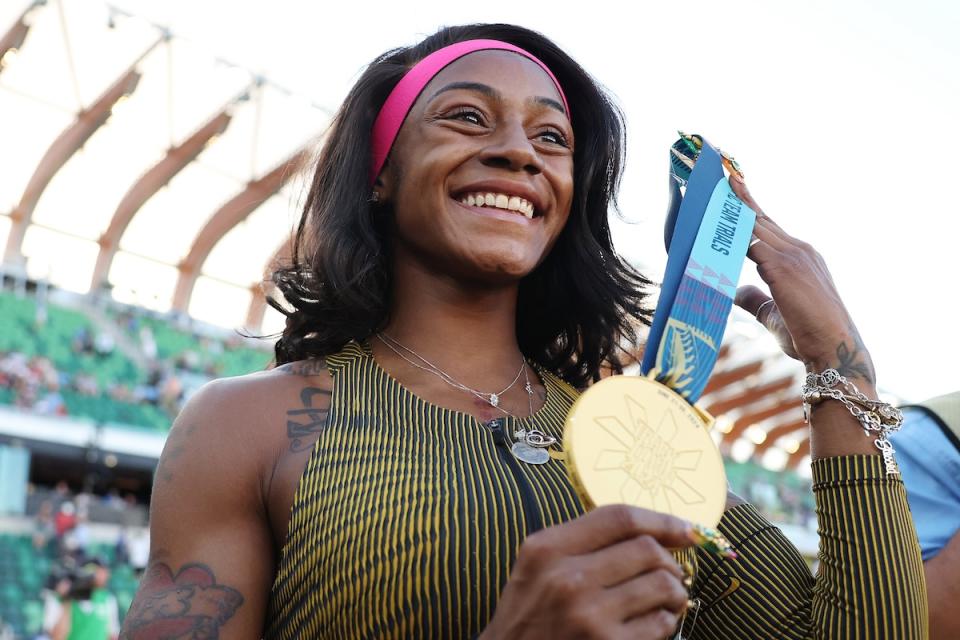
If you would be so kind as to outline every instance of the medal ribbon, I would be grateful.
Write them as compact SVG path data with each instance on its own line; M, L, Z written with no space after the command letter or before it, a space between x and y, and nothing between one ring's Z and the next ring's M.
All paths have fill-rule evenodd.
M720 153L703 138L701 151L691 172L672 156L671 178L672 196L665 232L668 260L660 297L655 312L641 369L645 376L652 371L656 380L670 387L692 404L701 396L716 362L743 262L752 234L756 214L734 194L725 176ZM680 183L686 182L685 194L681 195ZM682 141L673 146L681 150Z

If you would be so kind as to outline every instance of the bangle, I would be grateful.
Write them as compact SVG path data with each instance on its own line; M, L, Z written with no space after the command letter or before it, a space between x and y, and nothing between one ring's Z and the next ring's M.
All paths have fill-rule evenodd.
M878 436L874 441L875 446L881 451L888 476L899 473L894 456L894 450L887 435L900 429L903 422L902 412L888 403L869 399L851 382L839 373L836 369L831 368L819 373L808 373L802 390L802 397L805 421L809 423L810 406L831 399L841 402L860 423L866 436L871 437L875 432Z

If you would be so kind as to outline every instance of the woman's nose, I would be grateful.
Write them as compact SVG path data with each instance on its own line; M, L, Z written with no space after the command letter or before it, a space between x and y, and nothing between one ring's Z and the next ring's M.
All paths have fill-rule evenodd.
M525 129L519 121L514 123L504 122L498 128L494 135L489 138L489 145L483 150L481 160L487 166L514 171L524 171L532 175L537 175L543 171L543 160L528 137Z

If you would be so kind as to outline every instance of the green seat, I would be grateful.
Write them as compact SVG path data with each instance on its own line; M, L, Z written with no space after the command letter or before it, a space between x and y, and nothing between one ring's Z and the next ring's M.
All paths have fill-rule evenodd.
M42 631L44 607L41 601L34 599L24 602L22 607L23 629L25 633L29 636L37 635Z

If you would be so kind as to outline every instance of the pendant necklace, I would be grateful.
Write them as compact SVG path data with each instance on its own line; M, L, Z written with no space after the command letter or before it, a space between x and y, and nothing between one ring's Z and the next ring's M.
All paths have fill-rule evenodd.
M381 332L376 334L377 338L403 360L412 366L437 376L450 386L469 393L486 402L492 407L518 421L522 420L499 406L500 397L514 386L522 375L525 380L524 389L527 395L529 415L533 417L533 390L526 367L526 361L522 359L520 369L511 383L498 393L486 393L472 388L458 381L434 364L412 349L404 345L394 338ZM508 434L508 439L512 441L511 452L517 459L529 464L543 464L549 461L550 455L547 448L557 443L557 439L539 429L529 429L519 426L512 434ZM407 354L420 361L419 363L411 359Z
M438 376L448 384L454 387L472 394L488 403L491 407L498 408L501 396L512 388L517 382L521 376L525 374L526 366L525 360L521 359L521 366L516 375L509 385L497 393L487 393L476 390L457 381L437 366L412 349L404 345L395 339L381 332L376 335L386 346L411 365ZM422 362L425 366L416 363L403 354L400 349L407 352ZM532 394L532 389L528 389L528 393Z

